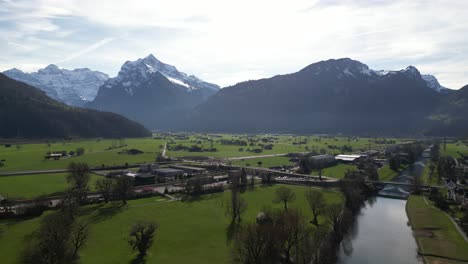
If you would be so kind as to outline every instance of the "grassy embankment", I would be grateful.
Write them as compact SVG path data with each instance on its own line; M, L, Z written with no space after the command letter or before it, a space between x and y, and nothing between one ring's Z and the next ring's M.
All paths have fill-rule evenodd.
M139 220L147 220L156 221L159 226L154 244L149 253L146 263L204 263L228 263L230 246L227 233L229 218L225 213L226 209L224 205L228 199L230 192L203 196L198 200L190 202L173 202L161 201L161 196L130 201L126 207L90 205L83 208L84 213L81 219L89 221L90 225L89 239L86 246L81 252L81 263L131 263L137 254L131 252L128 242L128 233L132 225ZM22 247L24 239L37 228L42 217L26 221L21 221L7 225L0 223L0 254L3 264L15 263ZM273 203L275 189L280 186L257 187L242 194L248 203L248 208L243 217L243 223L255 221L256 214L265 206L282 209L282 205ZM289 207L299 208L308 217L312 217L304 196L307 187L293 186L287 186L295 192L297 199ZM329 190L322 190L328 203L337 203L342 201L339 193Z
M407 203L407 213L410 221L419 247L419 251L423 256L426 263L452 264L464 263L468 262L468 244L458 232L448 216L438 209L432 206L429 200L425 201L423 196L419 196L411 195ZM466 262L457 261L456 259L465 261Z
M60 173L56 174L40 174L28 175L8 176L0 177L0 195L10 198L32 198L44 195L51 195L56 194L58 195L64 192L69 186L67 182L65 173ZM95 190L95 182L102 177L94 174L90 174L90 179L89 186L91 191Z
M353 170L357 170L357 166L350 164L337 164L337 165L323 169L322 174L324 176L335 178L342 179L344 178L345 174L348 170L353 171ZM318 174L315 170L314 172L313 170L312 175L316 175Z

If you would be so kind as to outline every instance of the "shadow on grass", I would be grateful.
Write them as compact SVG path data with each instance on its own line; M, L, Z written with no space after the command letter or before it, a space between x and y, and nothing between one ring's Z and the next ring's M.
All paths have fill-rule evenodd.
M183 196L181 201L190 203L193 202L197 202L205 200L209 200L215 198L216 198L221 194L223 193L219 192L218 193L214 193L197 195L185 195L184 198Z
M238 232L239 228L239 224L233 219L229 225L226 229L226 241L228 245L230 245L236 233Z
M130 263L133 264L144 264L146 263L146 259L143 257L139 255L137 257L133 259Z
M91 221L96 222L100 222L111 218L122 211L124 207L124 203L111 203L109 206L97 208L96 213L91 219Z

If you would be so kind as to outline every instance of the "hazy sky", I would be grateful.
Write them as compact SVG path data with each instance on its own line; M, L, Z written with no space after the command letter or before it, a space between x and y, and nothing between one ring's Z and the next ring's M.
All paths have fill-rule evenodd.
M0 71L14 67L31 72L52 63L69 69L88 67L115 76L125 60L134 60L152 53L161 61L174 65L180 70L223 86L234 84L241 81L297 71L311 63L331 58L349 57L360 61L375 69L397 70L413 64L423 73L435 75L444 86L457 89L468 83L468 1L406 1L378 1L350 0L346 1L256 0L99 0L0 0Z

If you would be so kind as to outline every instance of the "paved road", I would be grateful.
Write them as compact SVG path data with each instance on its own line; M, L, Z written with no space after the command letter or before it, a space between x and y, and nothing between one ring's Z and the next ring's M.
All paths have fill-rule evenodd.
M167 141L165 144L161 155L163 158L167 158L166 154L167 150Z
M282 153L280 154L271 154L259 155L249 156L237 157L225 158L225 160L231 160L229 161L237 160L248 159L263 158L274 157L285 156L291 153ZM310 152L308 152L301 152L297 154L306 154Z
M67 169L56 169L52 170L40 170L28 171L10 172L6 172L0 173L0 177L5 176L12 176L23 175L40 174L44 174L59 173L63 173L67 172Z

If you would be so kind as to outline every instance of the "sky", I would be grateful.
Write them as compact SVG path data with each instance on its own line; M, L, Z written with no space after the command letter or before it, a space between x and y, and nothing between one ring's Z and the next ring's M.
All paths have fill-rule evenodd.
M163 0L0 0L0 72L14 67L29 72L53 64L69 69L88 67L115 77L124 61L137 59L152 54L163 62L176 66L179 70L224 87L238 82L295 72L312 63L323 60L346 57L361 61L376 70L399 70L411 65L417 67L422 73L435 75L441 84L456 90L468 84L468 1L462 0L458 1L342 0L280 0Z

